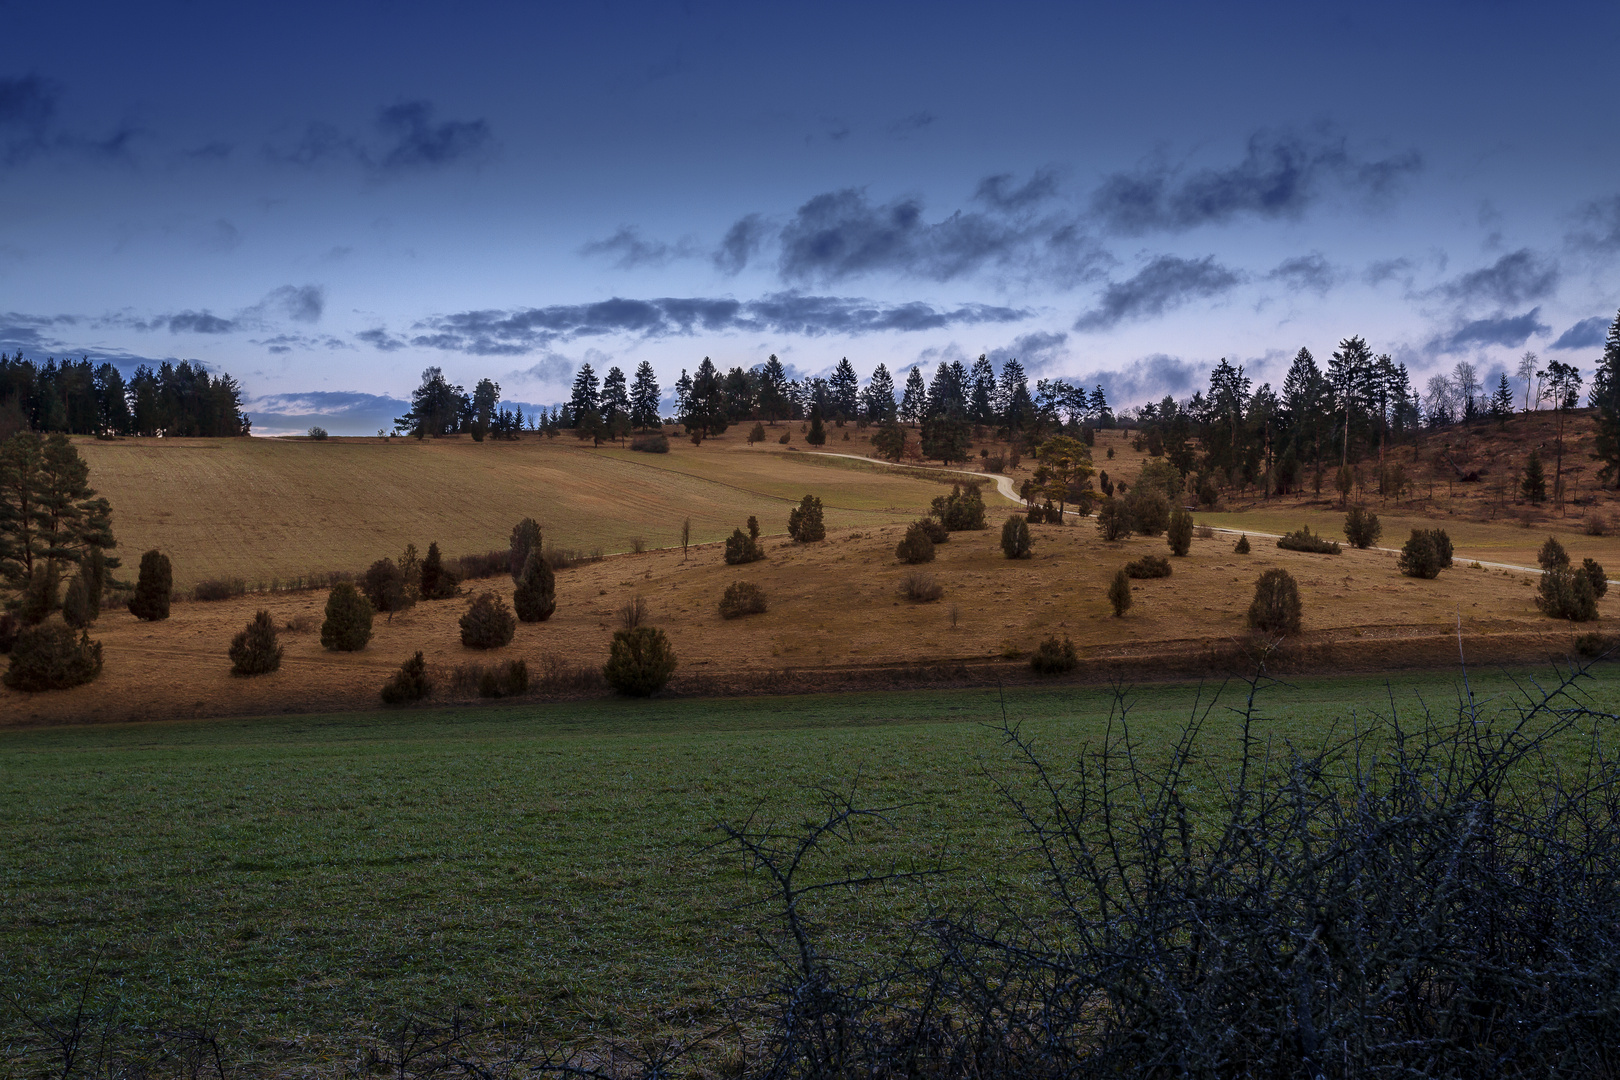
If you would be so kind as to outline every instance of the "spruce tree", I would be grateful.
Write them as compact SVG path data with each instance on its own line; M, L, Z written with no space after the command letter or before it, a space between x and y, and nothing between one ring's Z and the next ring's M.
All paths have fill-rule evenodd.
M809 444L819 446L824 445L826 441L826 434L823 424L820 406L816 405L812 410L809 429L805 439Z
M518 618L529 623L546 621L556 610L554 574L538 548L531 550L513 595L513 606Z
M351 652L364 648L372 636L373 606L350 582L340 582L332 588L325 609L325 618L319 636L323 647L329 650Z
M1529 502L1538 504L1546 501L1547 495L1545 473L1537 450L1532 450L1526 461L1521 490L1524 496Z
M144 553L141 560L136 587L128 605L129 611L141 620L158 621L169 618L172 589L172 568L169 558L164 554L154 549Z
M260 610L247 626L234 637L229 650L233 675L248 676L273 672L278 669L283 656L283 649L278 642L276 628L267 610Z
M824 540L826 535L821 500L817 496L805 495L798 506L789 512L788 530L792 539L800 543L809 543Z
M454 574L443 567L441 554L436 542L431 542L426 557L422 560L420 576L420 597L425 600L437 600L455 596L458 590L458 581Z
M1596 424L1595 457L1604 464L1598 474L1599 482L1606 482L1613 477L1620 487L1620 313L1617 314L1607 333L1603 355L1594 374L1592 390L1588 400L1597 408Z

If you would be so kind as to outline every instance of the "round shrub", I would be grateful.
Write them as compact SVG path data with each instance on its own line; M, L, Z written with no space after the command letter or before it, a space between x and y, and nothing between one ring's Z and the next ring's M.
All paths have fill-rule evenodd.
M390 617L396 611L405 610L414 604L414 598L407 589L405 575L398 565L391 559L384 558L373 563L363 575L360 587L365 597L375 611L387 613Z
M357 651L365 647L372 636L373 609L371 604L351 582L340 582L332 588L325 609L325 619L321 629L320 638L323 648L333 651Z
M907 528L905 535L896 547L896 555L900 562L914 565L932 561L935 557L935 544L926 526L921 522L915 522Z
M77 634L66 624L53 621L21 629L11 649L9 667L4 677L5 686L28 692L68 688L86 683L96 678L102 667L102 650L100 642L92 642L84 632Z
M920 571L911 571L902 578L898 588L899 595L909 600L920 602L931 602L939 600L944 594L943 586L930 574Z
M1149 554L1127 564L1124 569L1128 577L1134 579L1154 579L1172 576L1172 567L1168 560L1163 557Z
M1538 590L1537 605L1547 616L1579 622L1591 621L1597 617L1597 595L1590 578L1583 570L1566 567L1552 567L1544 572Z
M139 619L150 621L159 621L169 617L172 588L172 568L169 558L157 550L151 550L144 553L141 559L135 591L128 603L129 610Z
M729 620L752 614L764 613L767 609L767 602L763 590L756 584L738 581L728 586L719 604L719 612L723 618Z
M427 676L424 655L418 650L381 689L381 699L385 704L399 705L421 700L431 692L431 684Z
M461 639L464 646L479 649L491 649L506 646L513 640L517 621L512 611L502 599L492 592L483 592L470 602L468 609L460 619Z
M1606 593L1608 584L1603 567L1591 558L1584 558L1581 570L1587 577L1592 587L1596 598L1601 599Z
M1246 534L1241 534L1234 547L1234 553L1246 555L1250 553L1251 548Z
M1414 529L1402 548L1398 561L1398 569L1406 576L1424 579L1435 579L1439 572L1452 564L1450 540L1443 530Z
M793 540L802 543L817 542L826 538L822 503L818 496L806 495L798 506L789 512L788 531Z
M948 542L950 536L950 532L941 521L931 516L920 519L916 524L920 526L931 541L936 545Z
M1129 510L1122 499L1108 498L1102 504L1097 514L1097 527L1099 533L1105 541L1119 541L1128 538L1134 529Z
M982 495L977 485L954 485L951 494L935 497L931 502L931 510L947 531L967 531L986 529L985 510Z
M1111 580L1107 593L1107 597L1111 605L1115 617L1123 617L1124 613L1132 606L1133 600L1130 580L1126 570L1122 568L1118 570Z
M1138 484L1123 498L1130 517L1134 531L1146 536L1159 536L1167 530L1170 519L1170 504L1162 489L1157 486Z
M1027 519L1021 515L1014 514L1008 517L1003 526L1001 536L1001 549L1007 559L1020 559L1032 557L1032 544Z
M603 670L604 678L612 689L627 696L645 697L657 692L667 684L677 665L676 658L668 640L662 631L653 627L644 626L615 632L611 647L610 657Z
M1570 559L1564 547L1555 537L1549 536L1538 553L1538 565L1544 570L1567 568L1570 564Z
M754 537L739 528L726 540L724 556L727 565L739 565L753 562L764 558L764 550Z
M1077 651L1072 641L1066 636L1060 641L1054 634L1041 642L1031 657L1030 666L1035 673L1044 675L1061 674L1073 671L1078 665Z
M1254 598L1246 616L1250 628L1266 633L1285 634L1298 633L1301 623L1302 607L1296 580L1284 569L1275 568L1264 571L1256 581Z
M273 672L279 668L283 655L283 649L278 643L275 625L267 611L260 610L246 627L234 636L228 653L232 663L232 675L249 676Z
M1350 544L1357 549L1366 549L1377 543L1381 535L1381 523L1376 513L1359 505L1350 508L1346 515L1344 526L1345 535Z
M529 554L513 596L513 604L518 618L525 622L542 622L549 618L556 610L554 573L537 546Z

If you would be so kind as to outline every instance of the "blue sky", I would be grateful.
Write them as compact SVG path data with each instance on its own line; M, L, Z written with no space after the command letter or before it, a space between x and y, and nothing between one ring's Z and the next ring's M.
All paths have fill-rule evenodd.
M1616 4L482 4L388 4L0 4L0 348L34 357L197 358L243 382L259 432L300 429L318 418L334 431L376 431L432 363L467 385L488 375L516 402L560 401L576 366L652 362L666 387L707 355L723 366L757 364L773 351L801 375L823 372L847 355L861 373L986 354L1018 357L1034 373L1105 383L1116 405L1190 391L1223 355L1276 382L1301 345L1323 360L1341 338L1359 333L1422 376L1466 360L1494 373L1528 350L1590 368L1620 301L1620 89L1612 57L1620 13Z

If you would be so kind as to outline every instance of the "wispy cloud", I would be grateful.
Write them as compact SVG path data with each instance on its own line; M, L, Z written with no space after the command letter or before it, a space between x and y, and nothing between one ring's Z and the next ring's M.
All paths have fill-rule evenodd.
M1523 345L1532 335L1545 335L1552 329L1539 321L1540 307L1516 316L1502 315L1468 321L1432 339L1426 344L1424 351L1432 355L1452 354L1480 347L1493 346L1516 348Z
M1229 291L1245 280L1243 275L1216 262L1214 255L1192 260L1170 255L1160 255L1129 279L1108 285L1099 299L1097 307L1079 317L1073 328L1081 332L1110 329L1125 321L1161 315L1192 300L1213 297Z
M1321 296L1326 295L1342 278L1342 274L1320 253L1314 252L1307 255L1286 259L1266 275L1267 280L1279 281L1292 291L1309 291Z
M696 245L685 239L674 244L644 238L638 229L632 226L622 226L608 238L588 242L580 248L580 254L588 257L599 256L607 257L613 266L620 269L632 269L643 266L662 267L675 259L696 256L698 252Z
M1198 364L1162 353L1144 357L1120 368L1094 370L1076 380L1082 386L1102 385L1114 409L1136 403L1168 395L1180 398L1202 383L1203 372Z
M439 120L432 101L410 100L379 108L370 138L321 122L310 122L293 141L266 145L264 154L274 161L306 167L335 163L357 163L379 177L431 170L459 164L477 164L487 159L496 148L492 130L486 120Z
M1614 320L1605 316L1594 316L1579 321L1567 329L1551 344L1550 348L1564 350L1571 349L1600 348L1605 344L1608 330Z
M1555 291L1561 278L1561 272L1556 263L1525 247L1504 255L1489 266L1465 273L1438 286L1429 293L1466 307L1478 304L1509 307L1545 298Z

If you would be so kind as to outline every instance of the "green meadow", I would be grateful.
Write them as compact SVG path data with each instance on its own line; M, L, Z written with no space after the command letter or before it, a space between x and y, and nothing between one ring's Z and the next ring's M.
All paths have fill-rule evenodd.
M0 975L6 994L31 1009L89 990L139 1024L206 1022L272 1056L305 1055L406 1015L452 1011L524 1022L556 1034L691 1028L768 978L772 969L756 928L772 926L768 890L714 826L751 819L794 832L819 818L823 788L849 793L860 806L894 808L810 868L821 875L900 865L948 870L936 877L825 896L830 942L853 953L888 948L928 909L1026 895L1039 875L998 782L1024 787L1029 778L999 732L1004 714L1060 773L1107 731L1113 699L1105 688L901 692L719 700L613 701L0 732ZM1456 709L1459 675L1305 679L1265 691L1254 730L1278 749L1316 746L1393 703L1411 720L1426 702L1443 717ZM1206 748L1217 763L1236 749L1243 683L1143 687L1130 693L1129 726L1149 755L1163 755L1202 700ZM1475 695L1500 701L1541 673L1473 673ZM1594 708L1620 712L1616 685L1603 679L1585 684ZM3 1022L15 1039L21 1013Z

